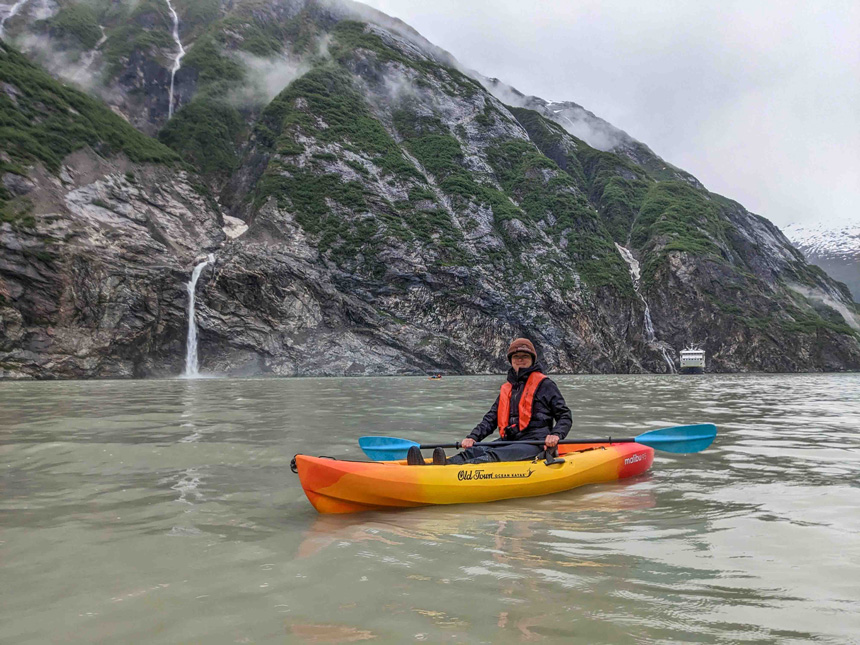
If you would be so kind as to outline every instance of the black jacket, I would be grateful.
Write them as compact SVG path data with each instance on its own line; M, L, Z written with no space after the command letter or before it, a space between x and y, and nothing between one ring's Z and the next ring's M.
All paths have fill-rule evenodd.
M564 439L572 427L572 416L556 384L549 378L545 378L538 387L533 400L532 415L529 425L516 435L505 437L514 440L542 440L549 434L558 435L560 439ZM507 379L512 385L510 411L511 419L505 420L504 428L516 421L520 398L529 375L536 371L544 371L538 363L518 373L512 368L508 370ZM494 433L498 427L498 412L499 398L497 397L494 403L482 420L470 433L469 438L480 441Z

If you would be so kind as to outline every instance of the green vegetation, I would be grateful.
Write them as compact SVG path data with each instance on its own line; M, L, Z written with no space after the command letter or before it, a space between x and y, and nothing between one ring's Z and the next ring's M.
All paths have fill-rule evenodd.
M62 6L55 16L48 21L51 32L58 37L77 41L84 50L93 49L101 38L101 33L96 13L90 5L82 3L73 3Z
M189 42L197 38L202 30L206 28L219 18L220 10L220 0L174 0L173 4L180 18L182 29L182 38L184 42Z
M87 145L100 154L123 152L133 161L166 163L178 161L177 155L167 147L139 132L99 101L77 90L62 85L5 43L0 43L0 82L7 86L7 91L0 93L0 148L12 159L12 164L4 164L4 170L23 174L23 167L40 161L52 172L58 171L62 161L67 155ZM4 208L10 194L4 192L0 197L0 207Z
M477 92L484 92L483 87L477 82L457 70L427 59L406 57L396 50L388 46L380 36L367 30L367 24L355 21L345 20L336 24L331 33L335 36L335 41L330 48L331 55L340 63L347 62L355 49L363 49L373 52L381 62L396 62L440 79L444 91L453 96L471 97Z
M643 248L649 239L659 235L669 239L664 250L678 250L701 256L707 255L720 256L721 251L715 240L722 238L727 225L718 206L701 192L683 182L661 182L653 185L647 193L640 209L639 217L632 231L632 242L639 248Z
M292 83L266 107L256 128L258 139L263 145L282 154L299 154L304 150L295 138L299 131L324 143L337 143L356 153L365 154L384 172L404 180L424 180L422 176L402 154L396 143L377 119L370 113L361 96L352 86L348 74L337 68L327 66L315 68ZM322 119L327 127L318 127L317 118ZM297 108L300 103L306 104L306 108Z
M247 17L230 16L218 25L220 31L226 29L241 35L242 39L239 48L259 57L266 57L281 53L284 48L284 42L289 36L280 22L272 20L267 20L251 16Z
M128 59L134 51L139 50L151 55L160 50L168 50L175 45L169 32L158 30L143 30L138 25L128 24L112 30L102 49L107 63L107 73L109 78L115 78L123 69L123 59ZM162 64L167 65L167 60L161 60Z
M780 316L778 318L771 314L760 316L739 315L737 319L742 325L764 332L772 332L779 330L787 334L817 334L821 332L832 332L857 337L857 332L843 322L837 322L825 319L820 316L810 312L804 312L792 307L787 314L791 317Z
M642 249L651 245L652 249L643 267L642 275L644 285L651 282L658 267L670 251L682 251L696 257L724 263L723 251L718 243L727 245L725 235L730 225L722 215L719 206L702 192L683 182L668 181L654 184L646 194L633 228L631 238L633 246Z
M117 26L108 31L108 37L102 49L108 67L107 72L110 79L116 76L123 70L123 60L128 58L136 51L141 51L151 58L161 50L172 51L175 47L172 37L172 20L169 14L166 3L161 0L140 0L135 5L116 3L106 8L104 19ZM169 62L162 57L158 62L166 66Z
M435 202L436 198L435 194L429 189L423 186L414 186L409 192L409 202L413 204L429 200Z
M503 118L500 112L492 104L489 99L486 99L484 107L482 111L475 119L478 124L484 127L491 127L494 122L494 117L498 116Z
M420 243L436 249L441 263L457 264L465 261L462 249L462 235L447 211L438 206L435 195L426 185L426 179L404 155L398 145L368 109L362 97L353 87L349 73L333 65L318 66L295 81L268 105L256 127L257 140L271 151L281 155L281 163L272 162L257 193L257 208L269 197L275 197L281 206L294 212L303 228L318 239L319 247L339 263L353 262L360 256L365 258L365 267L370 267L372 256L363 245L370 244L373 249L385 239L395 238L407 243ZM393 204L373 192L361 190L361 184L343 181L339 175L316 175L283 159L305 152L298 140L300 136L312 138L320 144L331 144L365 158L376 166L391 185L409 185L409 198ZM370 177L363 163L329 152L315 152L310 159L329 163L340 159L363 176ZM331 202L341 206L344 210L329 208ZM372 273L376 277L383 268L378 266ZM372 231L370 222L378 227Z
M197 70L199 83L203 86L216 82L222 84L242 81L245 73L242 65L231 56L223 52L222 48L210 34L200 37L189 50L183 61L184 66Z
M396 129L404 139L406 147L435 178L440 188L456 200L460 200L464 205L471 201L492 207L497 224L510 219L521 217L522 213L504 194L492 187L477 182L469 171L462 166L463 156L459 142L444 126L438 119L430 117L419 117L413 112L403 109L395 112L393 116Z
M577 271L592 289L609 286L632 296L632 286L627 267L618 253L611 238L597 214L585 198L578 194L572 180L551 160L542 154L531 144L524 141L504 141L489 149L488 158L506 192L514 196L533 223L544 221L544 229L558 241L566 239L566 253L573 262Z
M643 170L631 162L614 154L597 150L569 134L560 126L534 111L518 108L509 108L541 151L561 166L596 207L613 239L620 244L626 245L631 228L648 190L654 183Z
M339 265L355 263L359 255L363 256L365 268L373 277L381 278L385 269L378 258L381 242L379 223L372 217L347 218L344 213L330 208L329 201L335 202L345 211L350 211L355 214L368 209L368 205L362 184L355 182L344 182L339 175L328 174L318 175L297 166L272 164L259 182L254 204L258 209L270 197L274 197L280 208L294 212L297 221L307 233L316 238L319 250L328 254Z
M463 154L459 142L437 118L418 116L412 111L401 109L393 114L394 124L408 149L435 178L440 189L450 197L457 207L466 208L472 203L490 208L493 212L495 229L505 242L510 252L499 255L493 259L503 264L512 264L516 271L527 274L529 270L519 259L520 244L510 235L503 223L514 219L525 220L524 213L502 192L490 185L479 183L463 165ZM461 234L450 221L444 222L440 219L436 221L444 240L452 247Z
M25 199L11 200L9 194L4 190L0 192L0 223L10 223L15 229L28 228L33 228L35 225L35 219L32 214L32 205L30 201Z
M559 167L569 174L577 186L585 192L589 192L587 188L588 184L581 164L576 154L569 154L570 143L565 147L565 141L572 142L576 151L583 149L592 150L583 142L573 137L569 134L559 125L545 118L536 111L508 106L509 110L526 130L531 140L544 155L556 162Z
M325 199L331 199L351 210L366 209L368 205L365 199L363 185L357 182L343 182L340 176L332 174L317 175L305 169L290 165L280 165L275 168L278 172L267 172L261 180L255 200L257 207L261 206L269 196L275 197L280 207L296 212L302 225L309 233L321 233L326 228L319 223L331 214Z
M295 54L308 54L318 32L310 7L306 7L290 20L277 13L271 5L247 1L234 5L231 14L211 26L210 32L217 37L222 44L227 44L227 32L240 36L235 46L239 49L261 57L267 57L284 52L288 44Z
M208 175L229 175L238 165L237 146L246 130L245 123L240 113L234 108L224 103L204 97L196 99L182 107L159 133L158 137L161 142L175 150L188 162L192 164L202 173Z
M350 167L361 175L366 178L370 176L370 174L366 167L361 163L352 159L345 159L344 161L346 165Z
M587 181L589 198L596 206L616 242L626 245L635 221L638 217L646 196L654 183L643 170L627 160L608 152L602 152L583 144L578 147L577 154Z

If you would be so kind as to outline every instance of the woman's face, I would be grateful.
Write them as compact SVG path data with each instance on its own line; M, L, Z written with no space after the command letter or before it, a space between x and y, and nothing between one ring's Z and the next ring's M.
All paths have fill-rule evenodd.
M511 363L514 369L518 371L521 369L525 369L532 366L532 358L530 354L525 352L515 352L511 357Z

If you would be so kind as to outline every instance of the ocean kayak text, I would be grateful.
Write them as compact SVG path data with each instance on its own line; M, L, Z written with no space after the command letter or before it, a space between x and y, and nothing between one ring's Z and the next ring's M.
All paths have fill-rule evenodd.
M486 472L479 469L473 470L460 470L458 473L458 481L486 480L491 479L520 479L529 478L535 471L530 468L527 472L519 473L496 473Z

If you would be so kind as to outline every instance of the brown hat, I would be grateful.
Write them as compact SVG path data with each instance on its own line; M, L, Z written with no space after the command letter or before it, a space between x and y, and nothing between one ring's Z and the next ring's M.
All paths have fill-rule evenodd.
M528 353L532 356L533 362L537 362L537 357L535 349L531 341L525 338L516 338L511 344L508 349L507 356L509 363L511 360L511 356L517 352L523 352Z

